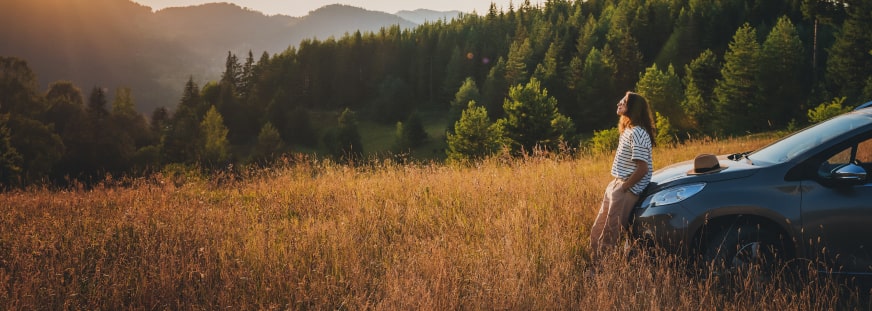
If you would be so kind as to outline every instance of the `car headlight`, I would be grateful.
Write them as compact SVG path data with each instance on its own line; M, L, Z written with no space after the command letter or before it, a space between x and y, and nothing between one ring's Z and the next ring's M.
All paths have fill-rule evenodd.
M695 184L690 184L667 188L647 197L640 206L643 208L648 208L678 203L697 194L705 187L706 183L693 183Z

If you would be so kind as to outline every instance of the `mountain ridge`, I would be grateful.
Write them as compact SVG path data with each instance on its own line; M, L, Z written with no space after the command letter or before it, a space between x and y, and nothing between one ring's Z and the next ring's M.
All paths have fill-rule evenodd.
M244 59L250 50L256 57L265 52L271 54L281 53L307 39L341 38L344 34L356 32L376 32L383 27L398 25L403 28L412 28L420 25L398 15L338 4L324 6L302 17L271 15L227 3L211 3L193 6L165 8L157 11L129 0L91 0L87 1L42 0L38 1L10 1L0 4L0 43L0 55L25 59L38 77L43 91L51 83L64 80L72 81L86 96L92 87L101 87L113 90L120 87L131 87L139 112L148 113L159 107L175 108L185 82L191 76L199 85L220 78L228 51Z

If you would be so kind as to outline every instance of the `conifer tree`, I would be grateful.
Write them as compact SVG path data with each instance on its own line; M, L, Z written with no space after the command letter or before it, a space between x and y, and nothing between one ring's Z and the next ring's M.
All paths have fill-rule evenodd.
M848 15L837 35L836 40L830 49L827 64L827 79L832 89L836 90L838 94L847 97L849 102L858 100L867 81L872 75L872 54L868 53L872 42L872 18L870 14L872 10L872 1L848 1L844 8Z
M168 163L192 163L198 160L199 156L197 146L201 143L200 139L201 137L199 125L201 121L201 116L196 113L202 105L198 87L191 76L186 83L182 97L176 110L170 120L165 134L162 140L161 153L162 151L162 159Z
M453 131L454 124L461 116L462 111L465 109L470 101L481 102L481 97L482 97L476 84L472 77L467 77L454 95L454 99L450 101L449 118L448 123L449 127L449 131Z
M509 85L521 84L526 82L529 77L529 73L527 67L533 52L529 38L526 38L521 41L516 40L512 45L509 51L507 60L505 66L505 79Z
M0 113L12 113L18 116L35 119L47 109L44 102L40 98L37 90L39 86L36 75L30 68L26 61L15 57L8 57L0 56Z
M144 116L135 110L135 104L132 93L130 88L123 87L117 89L112 105L112 110L110 113L110 117L113 123L112 127L123 132L133 140L134 147L138 148L155 143L155 136L153 136Z
M665 72L658 69L656 63L646 70L640 79L635 89L647 99L653 110L663 115L663 117L669 120L685 120L687 119L681 107L681 103L684 95L680 79L675 73L673 66L671 64ZM691 126L686 122L677 123L677 130L686 130Z
M475 101L469 101L466 109L462 111L462 116L454 125L454 132L446 134L447 147L446 152L449 161L458 162L481 159L496 153L504 142L504 135L503 124L500 122L492 123L489 118L485 107L476 105Z
M541 63L538 64L533 74L534 77L541 81L543 88L549 89L555 98L562 98L565 93L565 84L562 80L562 60L560 55L562 48L561 44L558 42L552 42L547 50Z
M169 124L170 119L170 115L168 110L164 107L155 108L151 115L150 130L153 136L159 141L162 137Z
M712 119L715 115L714 100L714 95L715 82L720 78L720 66L714 53L710 50L705 50L695 59L685 66L685 74L684 78L685 92L684 101L681 102L682 109L687 117L687 121L691 128L695 129L704 133L712 133L715 127L712 123Z
M203 138L201 148L202 162L209 164L213 166L220 165L230 160L230 145L227 138L228 130L224 123L223 118L213 105L206 114L203 120L200 124L200 130Z
M614 78L616 70L609 49L604 50L592 49L585 60L575 58L571 64L571 69L574 83L570 84L571 88L577 96L574 104L567 107L572 120L578 120L578 131L592 131L613 126L613 107L620 93L616 88Z
M51 84L45 96L46 101L49 107L44 120L48 124L54 124L55 131L63 138L65 145L69 148L74 136L80 136L84 134L81 132L87 123L85 116L85 109L83 96L80 89L71 82L67 81L59 81Z
M277 158L285 147L278 131L269 121L262 126L259 135L258 133L257 143L252 153L250 162L265 164Z
M396 146L401 151L411 148L415 148L427 141L428 135L423 126L423 123L420 116L417 112L412 112L405 122L398 122L397 129L398 134Z
M506 138L510 140L513 152L531 152L537 147L542 147L554 150L564 137L568 137L571 133L561 131L566 129L567 118L557 111L557 100L549 95L547 90L541 88L540 82L533 77L530 82L525 85L518 85L511 88L509 92L509 97L504 101L503 108L506 115L504 119Z
M749 131L755 131L766 128L759 113L754 113L760 111L759 90L758 86L760 45L756 40L756 29L746 24L737 30L724 57L725 62L721 72L722 78L718 80L715 88L716 108L718 113L716 122L719 128L727 134L737 134Z
M25 185L36 182L44 181L50 174L53 168L63 155L64 147L62 140L50 127L34 119L28 118L22 115L12 114L6 114L6 125L10 132L10 142L22 159L20 166L20 185Z
M338 119L338 126L334 132L328 132L324 137L324 143L335 157L347 161L356 161L362 158L363 154L363 146L358 128L358 122L357 113L347 107L340 115Z
M8 114L0 114L0 191L5 186L10 186L18 179L21 173L21 168L23 160L21 156L12 144L11 139L11 132L7 125L9 116Z
M506 79L506 66L505 61L501 56L489 71L482 90L482 98L484 102L484 106L491 115L491 117L501 117L502 108L501 107L504 99L508 91L509 85Z
M771 31L762 45L760 60L761 69L759 78L761 99L765 104L761 106L761 112L767 116L767 120L776 128L784 128L791 120L802 118L802 111L806 110L805 101L809 93L811 80L806 77L810 76L802 43L795 27L788 17L782 16Z
M81 163L83 178L98 178L99 174L120 169L129 154L124 154L128 149L118 141L119 132L111 126L111 122L109 118L108 101L106 97L106 93L102 87L95 86L91 92L86 106L87 122L85 137L82 141L83 149Z

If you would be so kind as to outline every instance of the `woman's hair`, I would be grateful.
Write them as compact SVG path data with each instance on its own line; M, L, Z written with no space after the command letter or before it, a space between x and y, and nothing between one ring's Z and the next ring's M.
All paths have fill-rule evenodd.
M625 129L634 126L640 126L648 133L653 147L655 141L655 129L652 109L650 107L646 99L642 96L636 93L631 92L627 92L626 113L620 117L618 129L620 133L623 133Z

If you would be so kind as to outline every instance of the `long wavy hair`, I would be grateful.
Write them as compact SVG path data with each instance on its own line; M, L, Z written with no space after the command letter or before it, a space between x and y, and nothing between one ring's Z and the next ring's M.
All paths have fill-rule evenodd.
M627 92L626 113L620 117L618 127L622 135L625 129L634 126L640 126L647 132L651 140L652 146L655 144L655 130L653 112L645 98L639 94L631 92Z

